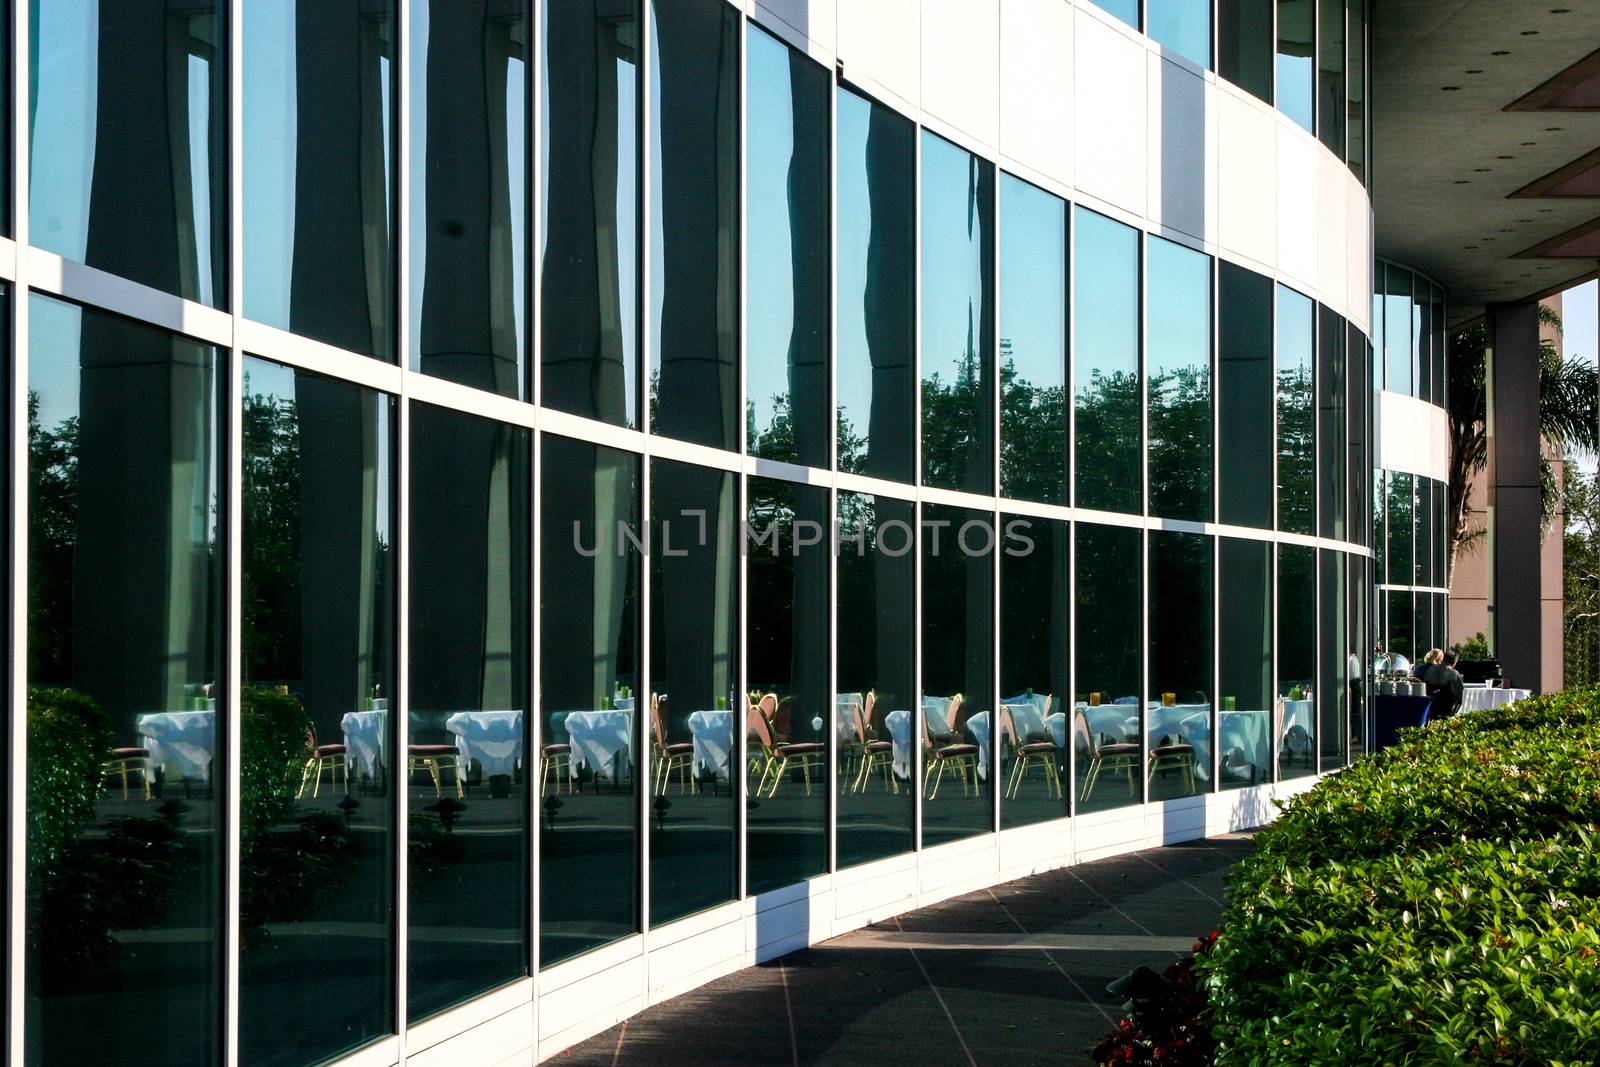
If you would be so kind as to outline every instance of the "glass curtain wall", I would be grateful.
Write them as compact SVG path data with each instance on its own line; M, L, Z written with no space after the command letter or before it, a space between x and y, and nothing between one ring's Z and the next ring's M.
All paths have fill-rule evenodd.
M1294 778L1316 773L1318 765L1316 696L1317 682L1317 550L1307 546L1284 544L1278 545L1277 654L1277 686L1273 733L1280 778Z
M243 446L241 775L240 1063L316 1062L354 1049L397 1029L394 993L395 789L410 777L410 762L400 766L393 716L396 576L394 399L375 390L254 358L244 370Z
M1211 790L1212 775L1212 695L1214 691L1213 632L1214 543L1209 535L1155 530L1149 534L1149 574L1147 598L1149 637L1147 691L1149 695L1144 734L1147 744L1144 772L1152 802Z
M1223 537L1219 544L1219 598L1218 631L1220 707L1218 713L1219 788L1228 789L1272 781L1273 767L1271 732L1274 653L1273 556L1271 543Z
M1350 704L1351 660L1358 658L1355 646L1350 638L1351 631L1347 600L1345 554L1324 550L1318 551L1319 591L1319 649L1318 701L1320 750L1320 770L1328 771L1345 765L1350 743Z
M916 445L914 354L916 322L915 248L916 133L914 124L892 111L842 87L836 91L837 206L835 395L838 470L905 482L914 481Z
M525 235L527 231L527 55L530 31L520 5L464 4L456 0L409 0L411 81L410 118L410 367L467 385L519 399L526 397L525 333L527 294Z
M1319 0L1317 31L1318 68L1317 73L1317 131L1322 142L1337 158L1344 154L1347 116L1346 93L1346 68L1347 60L1346 37L1346 0Z
M529 774L533 766L525 757L529 727L531 453L530 431L424 404L413 404L410 417L409 634L407 743L408 887L407 1019L415 1021L528 973Z
M1217 0L1217 73L1270 105L1273 98L1274 59L1275 54L1274 33L1275 0Z
M1206 68L1211 65L1211 0L1163 0L1147 4L1146 19L1146 33L1168 50L1182 56L1199 67Z
M1007 514L1002 516L1000 566L1000 635L999 782L1002 786L1001 825L1005 828L1060 818L1068 813L1067 716L1070 699L1071 642L1070 531L1067 522Z
M1314 322L1315 302L1281 285L1277 287L1276 334L1277 416L1277 528L1300 534L1315 534L1316 466L1316 410L1313 390L1315 337Z
M1219 351L1217 365L1217 421L1227 431L1218 434L1218 518L1224 523L1271 529L1274 517L1274 399L1276 387L1273 316L1275 287L1269 278L1225 261L1219 263L1218 284Z
M26 1063L44 1065L94 1063L115 1047L119 1062L150 1065L213 1064L220 1055L222 924L222 794L229 768L218 757L235 702L223 686L220 451L220 353L211 346L43 296L32 296L29 307L27 660L27 833L25 957ZM273 790L245 792L246 871L250 870L252 816L295 805L288 795L300 772L277 767ZM257 706L246 699L243 741L247 759L260 742ZM242 933L255 933L262 916L247 894ZM304 757L304 727L284 750L298 759ZM181 1012L185 1026L150 1026Z
M1077 691L1073 716L1072 736L1077 786L1076 811L1085 812L1139 803L1143 796L1143 635L1136 621L1143 615L1143 534L1139 529L1075 523L1074 591L1075 683Z
M647 744L640 719L641 667L641 579L645 532L641 524L641 465L637 455L546 433L540 443L540 757L539 761L540 967L554 963L637 932L640 922L640 792Z
M1140 337L1140 234L1137 230L1080 207L1075 209L1074 375L1076 504L1080 507L1137 514L1143 507L1143 437L1141 424Z
M1146 351L1149 507L1152 515L1205 522L1213 518L1212 494L1213 438L1216 428L1212 402L1212 258L1160 237L1148 242L1148 294Z
M930 132L922 133L921 326L922 481L928 486L987 494L994 490L994 166Z
M1064 505L1068 501L1067 330L1067 205L1063 200L1004 173L1000 182L1000 341L1001 422L1000 473L1002 496Z
M829 354L830 332L831 179L828 152L811 150L827 143L832 102L828 70L751 24L746 34L746 230L747 248L759 254L746 256L746 441L751 455L821 468L831 466Z
M1275 102L1278 110L1311 133L1316 133L1316 28L1318 0L1277 0L1277 37Z
M1346 535L1346 443L1347 422L1345 408L1347 392L1346 326L1345 319L1320 304L1317 308L1318 341L1315 384L1317 403L1316 428L1318 533L1324 537L1344 540Z

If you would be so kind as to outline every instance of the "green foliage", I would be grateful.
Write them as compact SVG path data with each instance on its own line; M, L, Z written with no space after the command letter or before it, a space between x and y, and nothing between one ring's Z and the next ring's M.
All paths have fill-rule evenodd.
M108 758L114 735L111 720L92 698L69 689L29 687L27 708L28 882L31 889L39 892L54 879L82 826L93 817L101 790L102 766Z
M1600 1057L1600 864L1600 689L1569 691L1402 732L1399 744L1327 780L1288 803L1280 819L1258 836L1256 852L1233 871L1229 904L1216 948L1199 965L1208 989L1220 1064L1429 1063L1593 1063Z
M1462 659L1475 660L1481 660L1493 658L1484 632L1480 631L1467 641L1457 643L1451 646L1451 650L1455 651Z
M296 809L295 795L306 758L311 720L301 703L292 696L249 686L241 692L241 834L243 853L248 858L252 846L275 824L291 819Z

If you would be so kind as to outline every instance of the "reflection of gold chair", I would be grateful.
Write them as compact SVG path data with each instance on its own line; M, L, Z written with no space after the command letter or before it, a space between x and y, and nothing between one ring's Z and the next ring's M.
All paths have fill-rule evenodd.
M1196 758L1193 745L1183 742L1178 742L1153 747L1149 756L1147 775L1152 781L1157 773L1172 769L1179 771L1181 782L1189 793L1196 792L1195 779Z
M758 742L763 757L761 773L754 795L759 798L770 775L772 784L767 794L769 798L774 796L792 760L802 770L807 797L811 795L811 768L822 767L826 746L822 742L776 743L765 717L758 706L751 706L747 714L748 731Z
M308 756L302 768L302 779L296 795L297 800L303 797L308 780L312 782L313 798L317 798L320 788L320 780L324 770L329 771L331 783L342 779L344 791L348 795L349 779L349 767L346 747L343 743L324 745L318 745L314 725L307 729L307 748Z
M149 753L147 749L137 747L113 748L110 754L112 758L103 764L104 781L109 785L113 777L120 777L123 801L129 799L128 776L132 773L137 773L142 781L144 800L149 801L152 797L148 761Z
M1057 748L1053 741L1047 739L1030 741L1021 736L1009 707L1002 706L1000 720L1002 736L1009 738L1012 762L1005 795L1010 800L1017 796L1029 770L1034 766L1043 767L1047 788L1047 797L1062 797L1063 792L1057 767Z
M693 757L693 742L668 743L662 709L665 699L652 693L651 704L651 719L654 756L652 791L664 796L674 770L678 773L681 793L691 792L690 773Z
M1136 795L1137 789L1135 776L1140 758L1140 745L1135 742L1120 742L1103 745L1096 745L1086 717L1081 710L1075 714L1075 732L1084 750L1090 754L1090 760L1079 798L1080 802L1087 800L1101 775L1108 770L1112 773L1125 773L1130 797Z
M546 791L551 771L555 771L557 792L559 793L563 774L565 774L568 794L572 792L571 744L567 743L554 743L541 746L540 770L541 778L540 789L541 795Z
M861 762L851 785L851 792L864 793L875 771L880 771L886 786L893 794L898 794L898 778L893 772L893 743L889 740L879 740L874 738L870 723L876 703L876 691L869 691L864 698L865 706L852 704L857 739L856 744Z
M441 771L448 769L452 772L457 799L464 797L461 761L455 746L444 744L408 744L408 776L424 769L428 771L437 797L442 796L441 781Z
M935 799L946 768L951 766L961 777L964 797L979 794L977 757L980 751L979 745L959 741L943 744L936 741L929 715L924 711L923 717L925 747L928 753L924 768L927 799ZM955 724L964 699L958 693L950 699L947 723L953 733L960 737Z

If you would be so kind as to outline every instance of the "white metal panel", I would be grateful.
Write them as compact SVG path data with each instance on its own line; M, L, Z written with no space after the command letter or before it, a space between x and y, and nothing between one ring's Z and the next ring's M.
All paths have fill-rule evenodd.
M1000 66L999 70L1000 148L1004 154L1069 185L1072 180L1073 119L1072 114L1073 86L1072 8L1058 0L1000 0Z
M837 12L838 58L843 65L845 78L868 90L893 95L887 102L910 110L920 105L920 13L918 0L839 0Z
M1074 22L1074 172L1077 188L1140 216L1146 213L1146 124L1147 98L1146 49L1134 38L1079 9Z
M1220 87L1216 92L1218 135L1217 187L1218 191L1217 245L1244 261L1270 266L1276 259L1276 213L1267 207L1276 203L1276 182L1275 115L1238 91Z
M1321 150L1317 144L1287 122L1277 123L1277 265L1279 272L1299 282L1300 286L1314 292L1318 290L1318 155Z
M749 14L761 24L778 31L788 30L803 38L813 46L809 51L833 53L837 42L835 1L831 0L752 0L748 8Z
M1348 286L1349 275L1346 260L1351 246L1346 233L1348 214L1345 202L1348 172L1346 166L1326 151L1317 153L1318 183L1318 287L1325 302L1348 319L1351 302ZM1367 304L1370 294L1358 294L1358 303Z
M1379 445L1376 465L1387 470L1411 473L1441 481L1448 481L1448 419L1444 410L1413 397L1385 390L1379 393L1377 414Z
M993 149L1000 141L999 108L1000 0L922 0L921 108Z
M1203 242L1209 238L1215 215L1215 135L1211 95L1205 80L1184 66L1151 52L1147 57L1149 84L1148 212L1154 228L1176 230Z
M1352 175L1347 175L1346 218L1345 236L1348 250L1346 291L1349 296L1348 317L1372 338L1371 307L1373 256L1371 226L1371 207L1367 192Z

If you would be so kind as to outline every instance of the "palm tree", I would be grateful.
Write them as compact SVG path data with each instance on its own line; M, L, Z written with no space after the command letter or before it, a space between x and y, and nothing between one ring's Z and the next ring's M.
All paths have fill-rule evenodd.
M1485 467L1488 459L1486 431L1486 327L1480 322L1460 330L1451 337L1447 375L1451 447L1448 493L1449 566L1452 573L1457 554L1486 535L1484 528L1466 529L1473 480ZM1600 428L1597 424L1597 369L1576 358L1562 358L1553 342L1541 338L1539 416L1541 436L1558 455L1570 448L1593 453L1600 442ZM1541 514L1546 525L1556 511L1561 491L1546 457L1541 455ZM1562 320L1552 307L1539 305L1539 322L1560 334Z

